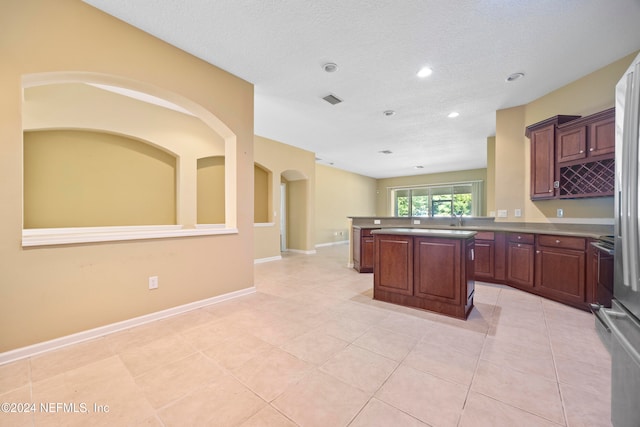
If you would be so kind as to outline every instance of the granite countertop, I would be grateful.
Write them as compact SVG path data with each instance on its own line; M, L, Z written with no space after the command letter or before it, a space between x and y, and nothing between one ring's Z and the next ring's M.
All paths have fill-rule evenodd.
M414 230L463 231L471 231L475 232L480 231L508 232L542 234L597 238L603 235L611 234L614 232L602 227L596 227L582 226L578 224L552 224L530 223L492 223L492 224L452 226L435 224L424 224L406 227L395 225L354 225L353 229L379 229L383 230L394 229Z
M459 229L429 228L384 228L372 231L372 234L399 235L407 235L425 237L438 237L442 238L465 239L473 237L476 235L476 231Z

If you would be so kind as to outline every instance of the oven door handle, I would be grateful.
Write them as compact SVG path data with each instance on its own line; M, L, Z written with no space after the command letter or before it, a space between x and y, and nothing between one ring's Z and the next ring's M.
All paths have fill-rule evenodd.
M590 309L599 323L601 324L607 333L611 333L611 328L609 327L608 320L604 318L603 310L604 308L602 305L598 304L590 304Z

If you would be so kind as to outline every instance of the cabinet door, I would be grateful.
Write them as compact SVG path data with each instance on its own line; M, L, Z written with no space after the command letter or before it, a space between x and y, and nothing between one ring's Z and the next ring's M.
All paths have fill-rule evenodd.
M376 288L385 291L405 295L413 295L413 237L409 236L385 235L375 235L374 278L374 294Z
M457 305L462 304L461 287L461 245L464 241L449 239L427 238L415 238L415 294L420 297Z
M592 123L589 127L589 156L595 156L609 155L615 152L615 117L605 119Z
M534 284L534 246L530 244L517 243L513 242L509 242L508 247L507 278L507 282L518 287L533 288Z
M531 184L530 193L531 199L546 199L554 197L555 149L555 125L550 125L532 132L530 140L531 142Z
M475 278L479 280L484 279L494 279L495 253L495 246L494 241L480 240L475 240L475 260L474 264L475 274Z
M374 267L374 240L373 236L367 236L361 238L361 251L360 268L360 272L372 272Z
M354 269L359 272L361 271L361 230L358 228L353 228L352 233L352 255L353 259Z
M557 162L559 163L574 160L582 159L586 157L586 127L582 126L577 128L557 131Z
M585 263L586 256L584 251L580 251L543 247L539 247L536 253L536 286L541 293L554 299L560 302L582 304L586 302Z

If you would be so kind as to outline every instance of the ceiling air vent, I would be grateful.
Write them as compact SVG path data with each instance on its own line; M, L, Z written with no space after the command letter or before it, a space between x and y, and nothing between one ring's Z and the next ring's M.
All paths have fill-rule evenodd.
M334 95L330 94L322 98L323 99L329 103L333 105L339 104L339 103L343 102L342 99L341 99Z

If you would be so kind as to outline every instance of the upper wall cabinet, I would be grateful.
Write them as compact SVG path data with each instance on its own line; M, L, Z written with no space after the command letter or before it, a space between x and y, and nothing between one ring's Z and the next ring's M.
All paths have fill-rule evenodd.
M595 114L581 118L577 116L558 116L527 127L526 135L531 139L531 199L574 198L613 196L614 188L615 109L612 108Z
M531 140L531 180L530 195L532 200L550 199L555 197L554 180L555 182L555 152L556 130L559 125L581 117L579 116L573 116L559 115L537 123L526 128L526 136Z

